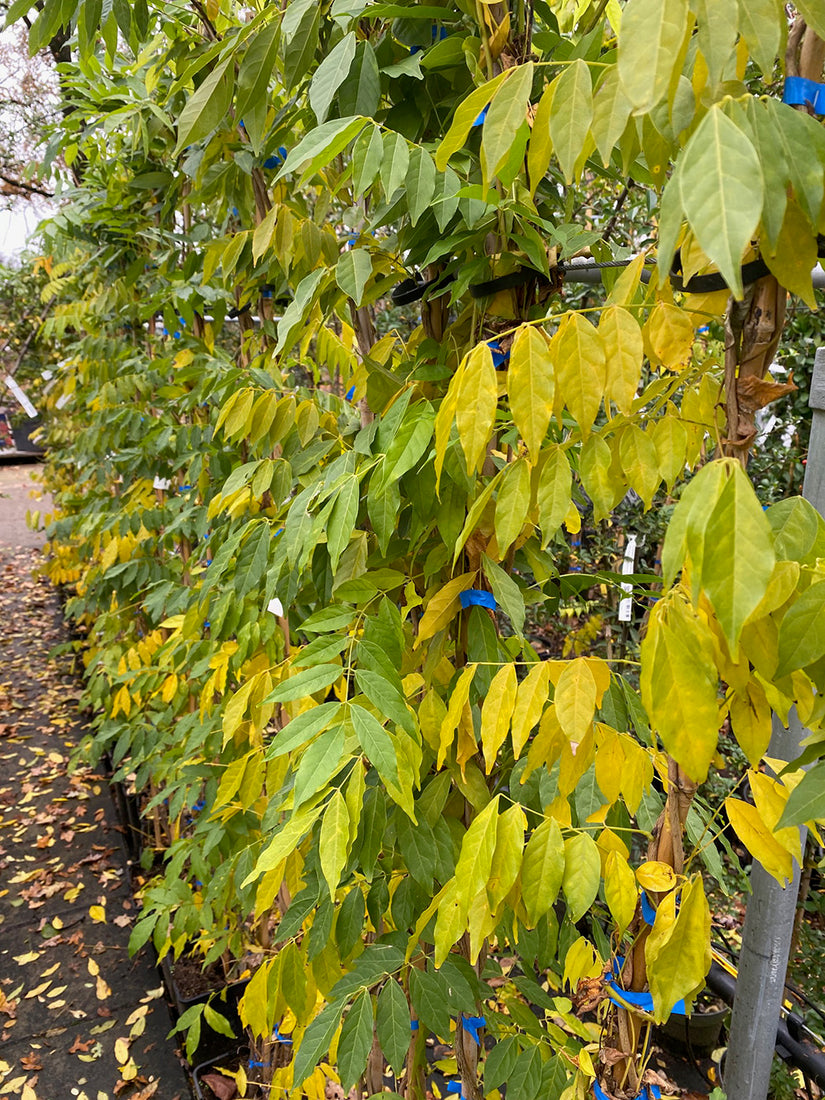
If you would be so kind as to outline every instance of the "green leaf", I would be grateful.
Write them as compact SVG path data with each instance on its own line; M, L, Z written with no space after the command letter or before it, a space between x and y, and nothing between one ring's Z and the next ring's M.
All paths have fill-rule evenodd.
M319 839L319 851L321 872L329 888L331 901L335 901L335 893L339 884L342 871L346 863L349 844L350 824L349 813L343 796L339 790L335 790L323 815Z
M800 782L791 793L776 827L778 829L785 827L802 825L810 821L825 819L825 760L820 760L805 774Z
M505 467L504 476L500 482L495 512L495 528L499 554L502 558L521 533L526 521L530 505L531 491L530 466L525 458L520 458Z
M542 1063L541 1051L539 1045L533 1045L522 1051L516 1059L507 1082L507 1095L514 1100L537 1100L541 1089L542 1079Z
M353 197L358 198L372 185L378 174L382 164L384 153L384 146L380 129L376 127L372 127L367 130L363 131L356 140L353 150L352 163L352 175Z
M502 73L473 91L464 99L457 109L449 129L436 151L435 162L439 171L444 171L451 155L462 148L471 129L485 108L489 105L513 69L505 69Z
M573 182L576 166L582 157L594 112L590 67L583 59L579 58L564 69L558 79L553 97L549 128L554 150L560 164L565 181L569 184Z
M342 84L347 77L355 57L357 41L355 33L351 30L339 41L321 62L312 79L309 90L309 102L319 124L324 122L335 95Z
M373 116L378 112L381 94L380 75L374 49L370 41L360 41L357 46L355 57L345 80L337 93L342 114Z
M390 130L382 135L383 155L380 173L382 186L388 200L392 197L405 180L409 164L409 150L407 141L402 135Z
M302 699L330 686L344 673L341 665L327 664L321 664L290 676L267 696L264 702L284 702Z
M714 88L718 83L735 47L738 28L738 13L736 4L719 3L715 0L693 0L693 5L697 13L698 34L698 44L708 66L709 85Z
M278 831L259 857L254 869L242 882L242 886L246 886L277 866L294 850L314 824L321 812L321 806L311 807L307 806L294 813Z
M344 753L345 741L345 729L343 725L337 725L323 732L303 753L295 769L295 782L293 792L294 805L298 807L322 789L327 783L340 769L348 758Z
M691 25L687 0L629 0L623 11L618 46L618 72L622 87L636 114L649 111L664 99L676 75L676 65L679 60L685 38Z
M406 869L418 883L429 892L432 888L437 856L435 839L431 828L423 818L415 826L405 814L396 813L396 834L399 847Z
M525 121L533 77L533 62L528 62L505 72L510 72L510 76L494 97L489 107L482 129L481 160L485 186L497 174L506 161L517 132Z
M765 594L776 562L768 521L745 472L737 460L729 459L726 465L727 481L713 508L706 525L701 563L701 584L710 599L732 655L736 659L741 630L746 620ZM692 541L688 535L688 546L692 551Z
M217 127L226 115L231 103L233 87L232 75L234 71L233 65L234 59L230 56L214 68L188 100L178 119L178 138L174 154L175 156L187 145L196 143Z
M449 990L447 981L441 973L430 969L420 970L416 967L411 967L409 973L410 998L417 1017L426 1028L440 1038L449 1038L451 1031L451 1020L449 1004Z
M395 750L390 736L377 719L359 704L350 704L350 715L355 732L362 749L368 759L376 768L381 779L393 785L398 785L398 768Z
M343 1089L347 1092L354 1086L364 1071L369 1053L372 1047L374 1029L372 1001L368 992L364 990L357 995L343 1023L337 1049L337 1065Z
M485 1096L509 1081L519 1054L519 1047L515 1036L509 1036L499 1040L487 1054L484 1062L483 1075Z
M409 157L409 162L405 178L405 185L407 204L411 222L414 226L419 219L430 207L435 191L436 171L434 163L429 153L419 145L412 147Z
M368 249L356 248L342 253L336 266L336 281L341 290L352 299L356 307L361 305L365 286L372 272L372 260Z
M516 634L522 637L524 629L526 614L524 598L518 585L505 570L483 554L482 558L485 575L489 581L491 589L499 607L509 618Z
M310 1076L318 1062L328 1050L340 1023L344 1005L340 1000L325 1006L321 1012L308 1026L295 1053L293 1079L296 1086L300 1085Z
M409 1005L401 987L395 978L390 977L385 984L378 996L376 1010L376 1031L381 1048L387 1061L397 1076L404 1066L411 1038Z
M213 1008L210 1004L205 1003L203 1014L206 1022L212 1030L231 1039L236 1037L230 1022L220 1013Z
M783 618L779 630L779 662L775 676L780 679L795 670L812 664L825 654L825 583L820 582L812 585L793 603Z
M299 81L303 80L312 65L319 42L320 12L318 5L299 0L287 5L282 24L284 43L283 53L284 61L283 66L284 84L288 90L292 90ZM290 19L294 12L296 19Z
M299 186L346 148L350 141L357 136L368 123L369 119L357 116L330 120L312 130L289 152L285 162L278 174L276 180L293 171L303 169ZM313 276L320 277L323 272L312 272Z
M568 917L573 924L580 919L592 904L598 891L601 874L601 862L598 846L588 833L578 833L564 841L565 864L562 887L568 906Z
M783 6L779 0L739 0L739 30L751 54L767 79L771 80L782 38L782 23L786 18Z
M522 899L529 919L529 927L535 927L544 915L549 911L556 900L564 878L565 862L564 844L558 822L550 818L543 821L532 834L524 850L521 872Z
M257 151L265 135L265 112L259 112L255 109L262 101L267 102L268 84L274 68L279 45L280 31L278 20L273 20L255 36L249 46L239 67L236 106L236 117L243 122L253 146ZM259 115L264 117L259 123Z
M793 497L778 502L770 506L765 513L773 532L775 552L778 560L804 561L815 544L822 520L811 504L804 497Z
M631 104L620 82L618 70L615 66L608 66L596 89L593 105L593 117L591 127L591 132L604 165L609 165L613 151L626 129L632 108Z
M758 156L748 137L715 105L707 113L692 136L682 155L679 168L679 192L683 209L701 247L710 260L716 264L728 285L737 297L742 297L741 261L759 221L763 200L763 176Z

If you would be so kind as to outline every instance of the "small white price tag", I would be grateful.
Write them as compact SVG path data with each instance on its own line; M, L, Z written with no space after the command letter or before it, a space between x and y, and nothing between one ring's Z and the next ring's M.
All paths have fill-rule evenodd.
M283 606L279 598L275 597L269 601L267 608L268 611L277 617L282 617L284 613Z
M635 563L637 544L637 534L630 534L627 539L622 566L622 575L632 574L635 570ZM622 591L629 594L619 602L618 619L621 622L630 622L632 617L632 583L622 583L620 587Z
M30 419L36 418L38 414L36 410L24 392L11 375L6 375L4 379L6 385L16 398Z

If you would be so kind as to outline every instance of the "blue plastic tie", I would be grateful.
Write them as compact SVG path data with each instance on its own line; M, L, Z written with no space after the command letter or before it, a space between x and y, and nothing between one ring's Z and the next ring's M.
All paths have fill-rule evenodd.
M642 992L628 991L621 988L611 979L607 979L605 984L611 1001L620 1007L624 1007L628 1004L642 1011L653 1012L653 999L650 992ZM670 1013L676 1015L687 1015L683 998L671 1008ZM619 975L625 961L623 957L617 957L614 961L614 974Z
M280 146L277 153L271 156L265 160L263 167L267 169L273 169L284 163L288 152L284 146Z
M480 1045L479 1029L486 1025L485 1017L481 1016L466 1017L462 1016L462 1023L464 1031L472 1036L477 1045Z
M653 926L656 916L656 911L650 903L645 892L642 892L641 897L641 909L643 918L648 925Z
M432 41L443 40L447 38L448 34L447 28L442 26L439 29L434 23L431 30Z
M494 610L498 607L495 598L492 593L482 590L470 589L459 593L460 606L464 609L473 606L478 606Z
M191 808L192 812L195 813L199 812L203 810L206 804L204 799L199 799Z
M419 1020L411 1020L410 1025L410 1030L414 1032L419 1030Z
M269 1062L256 1061L251 1059L248 1062L248 1068L254 1068L258 1067L261 1068L268 1067L272 1064Z
M473 128L481 126L484 122L487 116L489 105L482 110L482 111L475 120L473 124Z
M825 115L825 85L806 78L793 77L786 77L783 94L783 103L794 106L802 105L810 107L816 115Z
M502 351L497 340L488 341L487 346L491 349L494 368L499 370L510 358L510 351Z
M463 1100L464 1100L461 1083L457 1081L447 1081L447 1093L458 1095Z
M283 1035L280 1031L278 1026L276 1025L273 1032L273 1038L277 1041L285 1044L292 1045L292 1038L288 1035Z
M653 1084L649 1086L644 1086L640 1093L637 1095L636 1100L661 1100L661 1092L659 1088ZM594 1080L593 1085L593 1090L596 1100L611 1100L611 1098L600 1086L598 1082Z
M353 399L355 392L355 385L353 384L347 391L345 395L345 400L350 401Z

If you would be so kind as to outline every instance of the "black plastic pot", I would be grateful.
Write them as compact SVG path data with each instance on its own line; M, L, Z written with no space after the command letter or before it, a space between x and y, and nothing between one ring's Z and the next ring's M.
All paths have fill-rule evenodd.
M236 1035L231 1038L211 1028L202 1016L200 1039L191 1060L195 1065L205 1060L226 1057L226 1053L236 1048L243 1031L238 1010L238 1003L248 984L247 978L198 995L184 996L174 977L174 967L168 955L158 962L174 1012L179 1017L192 1006L209 1002L216 1011L226 1018Z
M723 1026L729 1018L730 1009L726 1006L703 1013L695 1013L691 1016L671 1015L666 1022L658 1027L658 1032L687 1051L707 1053L718 1047Z
M202 1076L219 1065L225 1065L233 1058L233 1051L228 1052L206 1060L197 1065L193 1071L193 1082L196 1100L213 1100L214 1094L202 1080ZM234 1053L242 1062L249 1058L249 1050L245 1047L237 1047Z

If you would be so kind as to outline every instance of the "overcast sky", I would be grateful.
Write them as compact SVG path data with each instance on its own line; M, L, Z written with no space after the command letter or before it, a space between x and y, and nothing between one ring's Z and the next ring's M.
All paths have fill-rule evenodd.
M27 238L35 229L42 215L31 208L28 204L22 203L17 210L0 210L0 258L7 260L13 259L22 251Z

